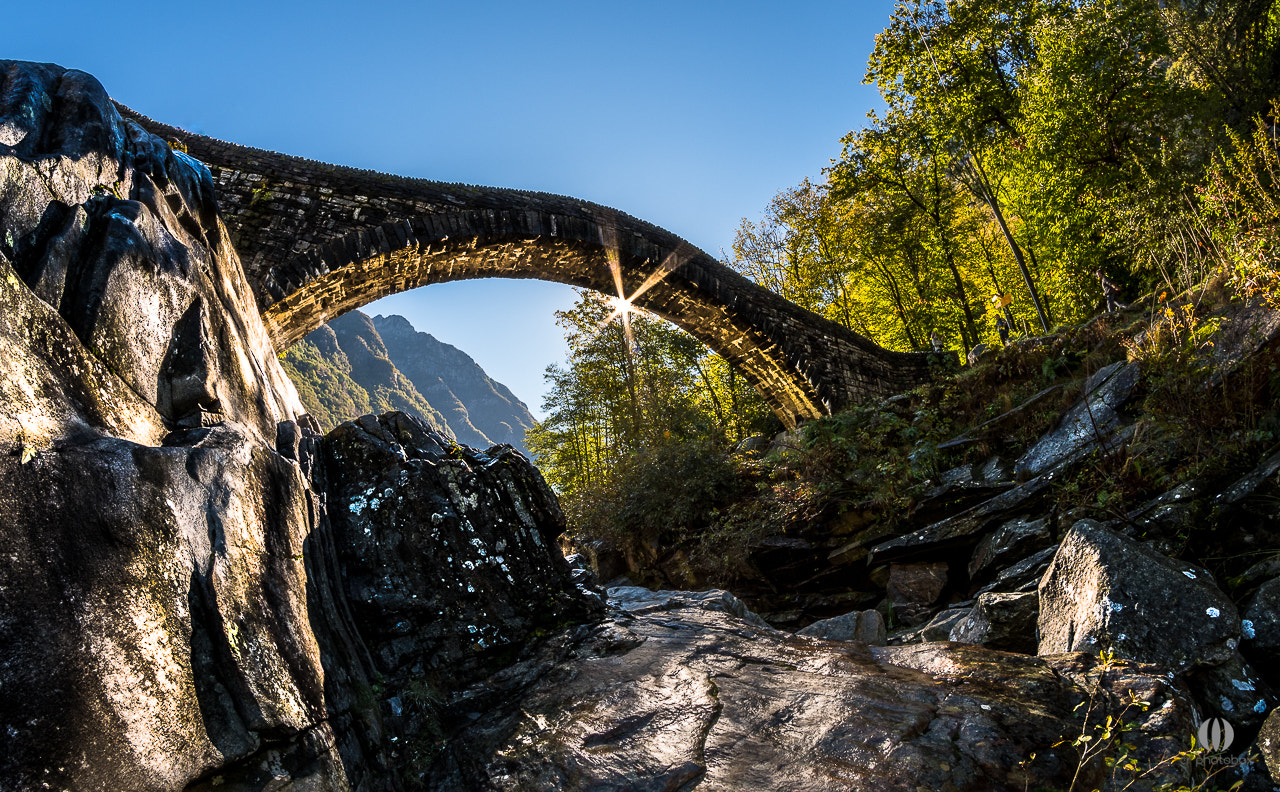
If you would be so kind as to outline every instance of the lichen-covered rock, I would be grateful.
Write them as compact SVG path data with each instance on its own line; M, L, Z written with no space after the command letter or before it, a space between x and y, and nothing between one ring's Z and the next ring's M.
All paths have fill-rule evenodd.
M1110 649L1119 657L1164 665L1178 672L1224 663L1235 654L1240 635L1240 618L1232 601L1218 589L1207 570L1186 562L1170 559L1089 519L1076 522L1062 542L1039 587L1039 655L1075 651L1097 652Z
M1096 780L1081 783L1086 789L1115 789L1130 792L1165 792L1170 789L1185 789L1191 786L1195 772L1188 762L1173 758L1188 748L1199 721L1192 697L1184 684L1158 666L1102 657L1097 653L1067 653L1040 658L1055 672L1078 686L1087 696L1076 712L1077 726L1070 740L1087 738L1095 751L1104 736L1109 717L1113 739L1132 747L1127 751L1136 768L1130 770L1121 762L1104 770L1105 761L1084 766L1082 777L1092 771Z
M537 633L550 631L594 614L592 607L579 591L556 542L565 521L554 496L534 467L507 445L480 452L458 444L399 412L367 417L338 426L322 440L330 520L347 595L365 641L384 676L394 680L431 679L433 685L446 687L495 670L508 655Z
M956 622L950 633L950 640L963 643L977 644L1005 651L1033 654L1037 651L1036 625L1038 613L1039 597L1036 592L1019 593L985 593L979 596L968 616Z
M1235 727L1256 728L1280 700L1273 689L1262 677L1240 654L1236 653L1224 663L1195 670L1188 677L1188 683L1207 717L1218 717L1228 719Z
M1277 675L1280 671L1280 578L1274 578L1262 584L1246 604L1243 612L1241 649L1249 656L1269 675Z
M208 169L120 116L96 79L54 66L0 62L0 371L0 696L0 789L207 790L398 788L412 762L429 763L438 720L421 712L456 679L489 672L530 637L595 612L592 597L574 586L552 542L562 526L554 498L526 459L498 448L489 456L448 444L434 457L422 431L388 419L401 444L380 444L349 430L328 447L315 434L277 360L216 209ZM354 532L386 525L385 546L370 549ZM349 579L358 588L369 646L348 602ZM490 541L483 552L459 535L477 524ZM496 563L459 583L452 577L487 556ZM381 577L417 587L382 597ZM457 547L431 544L430 531L458 540ZM359 564L376 555L383 568L362 575ZM504 564L512 576L502 585L490 580ZM344 468L344 461L380 464L375 470ZM484 588L476 599L457 590L468 583ZM431 600L449 615L413 609ZM330 520L326 503L341 504L341 519ZM398 501L378 511L375 497Z

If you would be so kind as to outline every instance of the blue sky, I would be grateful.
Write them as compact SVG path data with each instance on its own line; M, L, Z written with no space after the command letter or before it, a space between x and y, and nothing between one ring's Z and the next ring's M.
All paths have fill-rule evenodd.
M685 2L321 2L119 3L42 1L11 4L0 27L0 58L47 61L93 73L116 99L160 121L226 140L330 162L425 178L568 194L620 209L675 232L715 256L729 247L741 218L757 218L775 192L818 174L839 151L840 136L862 125L879 98L861 82L875 34L887 24L893 0ZM402 313L417 327L463 349L539 413L543 369L565 353L552 313L575 298L567 287L530 281L489 281L437 285L370 304L368 313Z

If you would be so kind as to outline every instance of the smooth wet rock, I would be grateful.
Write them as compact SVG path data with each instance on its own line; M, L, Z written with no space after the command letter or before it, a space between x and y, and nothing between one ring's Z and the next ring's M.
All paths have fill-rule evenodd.
M219 767L256 764L267 751L312 750L304 776L322 790L345 785L327 717L321 653L312 630L305 556L310 525L307 486L296 468L241 429L218 427L187 432L164 447L149 447L106 437L41 455L24 465L15 457L0 457L0 623L0 728L0 789L179 789Z
M857 641L870 645L884 645L886 641L886 630L883 618L879 612L874 610L863 610L815 622L800 630L795 634L828 640Z
M631 614L635 615L687 608L694 608L732 615L759 629L774 629L757 614L748 609L744 603L732 594L723 590L712 590L701 592L654 590L636 586L608 588L607 595L609 604Z
M1039 653L1043 655L1071 651L1097 652L1111 649L1120 658L1162 664L1177 672L1220 664L1233 657L1240 635L1240 619L1235 606L1202 567L1166 557L1091 520L1080 520L1068 531L1040 585Z
M1039 595L1035 592L1005 594L999 593L986 593L979 596L969 614L964 618L956 621L950 633L950 640L963 643L977 644L1004 651L1032 654L1036 653L1037 643L1036 629L1039 606Z
M206 167L120 116L103 88L92 76L51 66L0 61L0 89L5 95L0 124L14 144L0 146L0 255L35 295L56 311L86 349L172 426L202 412L220 414L246 425L267 441L274 439L276 423L302 412L295 391L277 361L240 262L216 214L212 178Z
M1088 693L1041 659L996 652L980 647L939 643L908 647L852 650L754 627L723 611L689 605L645 612L626 611L562 644L548 644L502 674L463 692L455 703L478 713L445 748L446 761L431 779L432 788L484 790L669 790L695 787L700 790L917 790L921 788L995 792L1045 787L1066 788L1076 767L1071 751L1050 747L1080 727L1072 712ZM1156 674L1132 669L1132 685L1146 681L1158 714L1190 720L1189 708L1166 696L1167 684ZM1158 736L1172 747L1189 742L1190 726ZM1156 737L1153 729L1143 734L1141 751ZM1090 769L1085 780L1100 783L1099 771ZM1033 752L1038 760L1022 766Z
M970 559L969 570L970 579L975 582L988 574L988 570L1009 565L1013 561L1024 558L1051 545L1054 541L1046 518L1033 519L1027 516L1020 516L1005 523L979 542Z

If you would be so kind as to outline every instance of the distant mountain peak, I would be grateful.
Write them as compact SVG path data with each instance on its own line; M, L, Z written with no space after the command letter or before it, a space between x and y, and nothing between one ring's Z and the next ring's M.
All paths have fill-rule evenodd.
M527 455L523 435L535 422L526 405L503 384L495 381L465 352L413 327L407 318L397 315L371 317L359 311L352 311L317 329L285 353L282 360L308 410L326 429L364 413L396 409L417 416L453 434L459 442L481 448L500 443L508 443Z

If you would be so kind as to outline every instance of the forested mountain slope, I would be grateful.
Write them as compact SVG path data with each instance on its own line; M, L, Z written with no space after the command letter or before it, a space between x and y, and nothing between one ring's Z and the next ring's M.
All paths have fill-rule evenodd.
M417 332L403 316L369 317L355 310L314 331L282 356L283 366L295 383L304 405L325 430L363 414L397 410L417 417L454 435L459 442L482 449L498 443L508 443L525 454L524 433L535 423L526 406L503 385L492 380L468 355L426 333Z

